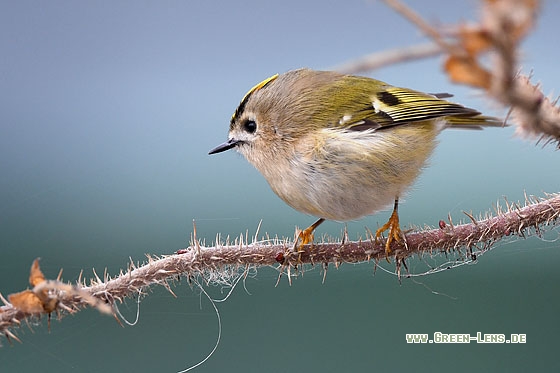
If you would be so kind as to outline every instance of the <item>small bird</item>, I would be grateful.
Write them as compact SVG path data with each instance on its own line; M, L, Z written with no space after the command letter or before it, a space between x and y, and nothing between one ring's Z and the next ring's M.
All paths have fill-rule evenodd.
M336 72L299 69L270 77L254 86L242 99L230 121L228 140L208 153L213 154L234 148L261 172L274 192L289 205L298 211L319 217L317 221L299 234L294 247L299 251L297 242L301 241L301 247L313 241L313 231L326 219L338 221L350 221L372 214L393 204L393 211L388 221L376 231L376 242L384 231L389 231L385 246L386 256L391 252L391 242L405 238L399 226L398 201L418 176L437 144L436 137L441 130L449 127L479 129L485 126L503 126L502 120L482 115L478 111L444 100L448 94L429 94L405 88L395 87L371 78L341 74Z

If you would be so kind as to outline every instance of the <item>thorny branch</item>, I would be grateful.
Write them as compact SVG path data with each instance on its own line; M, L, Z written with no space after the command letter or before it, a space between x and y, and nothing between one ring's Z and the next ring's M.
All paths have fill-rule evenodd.
M249 267L274 266L291 281L292 276L297 276L296 270L303 271L306 264L321 264L325 269L330 264L354 263L365 261L378 261L386 259L384 240L375 241L370 231L364 240L316 243L300 254L294 253L290 242L275 239L262 241L241 236L233 243L217 244L212 247L202 247L195 237L191 246L174 254L160 257L149 257L146 263L140 266L131 263L126 271L113 278L105 274L103 280L96 275L88 284L81 280L75 285L69 285L57 280L44 280L42 273L36 274L39 266L34 262L30 281L35 288L8 297L11 302L1 297L5 305L0 307L0 332L8 338L17 339L11 330L24 322L28 323L38 316L55 312L61 317L65 314L75 312L87 306L93 306L107 313L107 305L112 306L154 284L162 285L172 292L169 284L179 276L190 278L202 277L206 283L220 282L221 278L232 277L232 273L240 275ZM546 199L528 197L524 207L506 202L505 208L498 205L494 216L477 220L470 214L465 213L472 221L468 224L454 225L450 218L447 222L440 221L439 228L407 233L405 242L395 243L390 257L395 261L397 273L400 277L402 268L406 268L405 259L413 255L419 255L455 252L460 254L466 262L491 249L498 240L510 236L541 235L545 227L558 227L560 220L560 194L555 194ZM15 298L25 296L23 300Z
M81 279L74 285L63 283L60 278L46 281L36 261L33 265L30 278L32 289L10 295L6 300L0 293L0 332L9 340L18 340L13 330L23 323L30 325L42 315L56 314L60 317L89 306L116 315L116 304L154 284L159 284L171 291L170 284L179 276L190 278L200 277L207 283L217 283L252 268L263 266L274 266L290 280L310 264L320 264L326 269L331 264L386 260L384 240L375 241L369 231L365 239L357 241L325 242L315 244L300 254L293 254L291 242L277 239L260 241L241 236L233 244L217 242L214 247L202 247L195 237L191 246L172 255L157 257L149 256L147 262L138 266L131 262L126 271L113 278L106 273L101 280L97 275L87 283ZM482 18L479 24L460 27L454 34L442 33L396 0L384 1L406 17L434 41L437 47L425 46L400 54L392 51L385 56L376 55L378 67L388 61L403 61L441 53L446 55L445 69L452 80L485 89L487 94L511 109L511 117L517 125L517 132L522 135L539 136L547 142L556 142L560 147L560 111L552 100L545 97L538 86L531 84L528 78L518 74L516 52L521 39L533 25L538 4L537 0L484 0ZM497 207L494 216L476 220L470 213L465 215L472 221L468 224L454 225L452 221L440 221L439 228L406 233L406 242L396 242L392 247L391 258L396 262L396 271L399 277L403 268L407 271L405 259L411 256L455 252L468 261L492 248L496 242L507 236L541 235L545 229L558 227L560 214L560 194L553 194L544 199L526 198L524 207L506 202L505 208ZM346 65L345 70L368 68L369 61L362 59L352 66ZM490 66L481 63L481 55L488 52L495 56Z

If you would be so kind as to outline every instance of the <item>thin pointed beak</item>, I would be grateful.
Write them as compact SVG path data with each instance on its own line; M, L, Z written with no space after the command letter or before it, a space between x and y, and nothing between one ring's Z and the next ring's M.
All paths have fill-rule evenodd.
M237 146L240 141L238 140L233 139L229 139L229 140L219 145L211 150L210 150L208 154L210 155L222 152L228 150Z

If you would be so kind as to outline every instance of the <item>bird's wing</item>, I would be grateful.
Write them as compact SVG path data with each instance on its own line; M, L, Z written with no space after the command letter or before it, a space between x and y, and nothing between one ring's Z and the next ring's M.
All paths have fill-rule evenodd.
M461 124L469 126L485 125L485 120L478 111L441 99L436 96L412 90L390 86L383 86L381 90L373 96L369 96L362 109L355 112L346 122L342 118L340 124L351 130L359 131L368 129L381 130L395 126L444 117L459 125Z

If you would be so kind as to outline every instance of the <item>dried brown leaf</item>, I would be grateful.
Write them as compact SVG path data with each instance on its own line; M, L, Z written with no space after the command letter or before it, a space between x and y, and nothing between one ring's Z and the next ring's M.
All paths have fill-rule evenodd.
M491 79L491 74L477 62L474 58L450 55L447 59L444 65L444 68L448 74L451 80L457 83L470 85L475 87L487 89L490 87Z
M470 56L475 56L492 48L493 43L490 35L487 31L477 27L472 27L464 26L459 29L459 33L458 37L461 44L466 53Z
M45 277L40 269L39 263L39 259L35 259L32 264L29 280L31 286L35 286L45 281Z
M32 314L35 313L41 313L46 312L44 308L43 303L39 298L32 290L26 290L21 292L9 295L8 298L11 304L15 307L23 312Z

